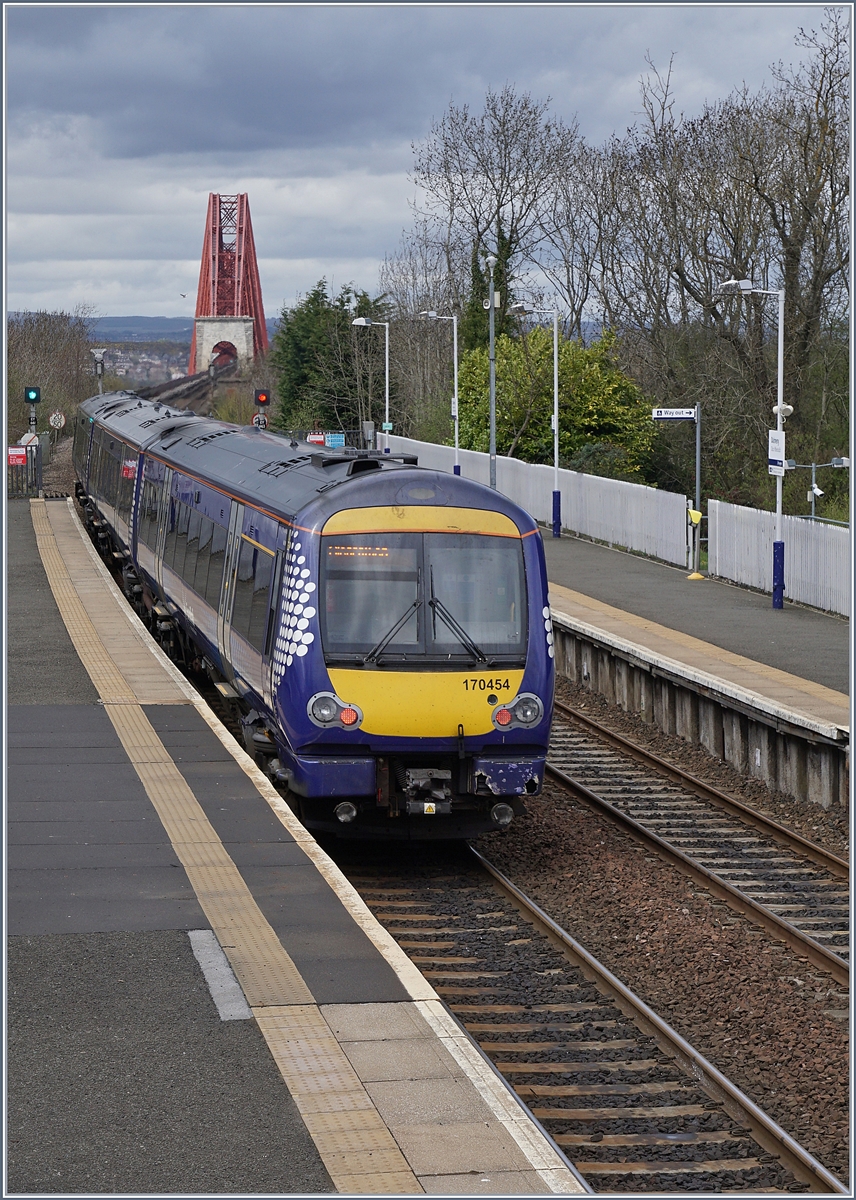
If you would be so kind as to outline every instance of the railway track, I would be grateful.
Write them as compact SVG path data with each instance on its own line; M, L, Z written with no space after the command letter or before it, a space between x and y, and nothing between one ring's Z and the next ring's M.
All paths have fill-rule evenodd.
M609 815L691 874L721 899L832 975L840 984L849 985L849 863L603 727L579 711L556 702L548 771L552 777Z
M330 850L376 916L425 975L503 1077L595 1191L635 1193L720 1192L800 1192L847 1193L841 1183L474 850L427 848L401 855L392 870L384 851L341 842Z

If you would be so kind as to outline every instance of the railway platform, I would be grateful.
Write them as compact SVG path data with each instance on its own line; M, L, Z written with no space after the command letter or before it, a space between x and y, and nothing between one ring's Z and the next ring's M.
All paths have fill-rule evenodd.
M703 745L714 756L784 792L822 804L846 804L849 784L850 680L849 621L794 605L773 612L770 598L711 579L688 580L687 572L574 537L544 538L557 659L561 673L666 730Z
M8 505L8 1110L7 1193L133 1193L566 1194L588 1190L312 837L302 828L275 789L151 639L127 605L79 524L70 501L38 501Z
M848 695L850 684L849 621L788 602L782 610L772 611L771 598L715 579L689 580L687 571L569 535L555 540L545 532L544 541L549 581L587 597L586 607L593 613L596 601L622 613L635 638L650 630L653 637L668 638L673 645L704 644L711 664L730 662L727 652L745 661L786 673L794 680L810 681L838 694Z

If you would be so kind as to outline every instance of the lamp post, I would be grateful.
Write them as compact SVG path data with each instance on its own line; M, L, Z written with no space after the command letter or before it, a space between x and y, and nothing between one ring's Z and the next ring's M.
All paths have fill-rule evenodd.
M819 463L801 464L788 460L787 465L789 469L810 469L812 473L810 490L806 496L811 504L811 519L816 520L816 500L825 494L818 485L816 478L816 472L818 468L832 467L838 469L849 468L850 462L849 458L835 457L826 463Z
M389 436L391 429L389 418L389 322L375 321L366 317L359 317L352 320L352 325L360 327L376 325L385 327L385 414L383 428L386 444L384 448L384 453L390 453Z
M559 484L559 376L558 366L559 360L558 348L559 344L558 331L558 309L544 310L528 309L521 301L511 306L512 313L523 315L551 315L553 320L553 411L551 421L553 434L554 482L552 497L552 536L558 539L561 535L561 495Z
M793 413L793 407L784 403L784 323L785 289L770 289L758 288L748 279L737 280L733 278L722 283L719 289L720 293L744 295L754 294L763 295L776 295L778 299L777 402L773 410L777 419L776 433L783 434L784 420ZM776 468L776 528L773 552L772 605L773 609L783 609L784 577L784 545L782 531L782 499L783 479L785 467Z
M457 337L458 327L456 314L448 315L441 315L434 311L420 311L420 316L431 320L453 321L453 389L452 412L454 427L455 458L453 472L456 476L461 474L459 459L459 419L458 396L458 342Z
M498 261L495 255L489 254L486 260L490 275L488 308L489 314L489 424L490 428L489 445L490 487L495 490L497 486L496 479L496 370L495 347L495 309L494 270Z

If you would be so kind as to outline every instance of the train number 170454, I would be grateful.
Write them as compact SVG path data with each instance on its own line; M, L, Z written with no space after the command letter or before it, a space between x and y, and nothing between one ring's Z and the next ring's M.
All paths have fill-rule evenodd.
M510 690L510 683L509 679L475 677L463 679L463 685L467 691L491 691Z

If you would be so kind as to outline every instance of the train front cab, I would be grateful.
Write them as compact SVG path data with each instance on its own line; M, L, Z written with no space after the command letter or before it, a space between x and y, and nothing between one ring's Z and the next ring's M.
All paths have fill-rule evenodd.
M282 619L271 662L278 721L287 736L279 769L297 798L301 817L309 826L346 836L414 838L466 837L507 825L523 808L524 797L540 792L548 743L554 681L552 639L541 536L528 518L521 528L503 512L451 506L418 505L344 509L330 516L319 529L294 536L285 571Z

